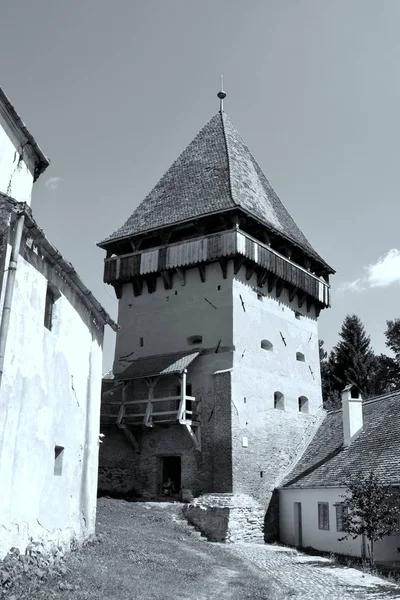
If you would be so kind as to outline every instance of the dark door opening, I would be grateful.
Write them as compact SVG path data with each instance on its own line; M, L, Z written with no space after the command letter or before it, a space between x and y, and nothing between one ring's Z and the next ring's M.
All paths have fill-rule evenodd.
M180 491L181 487L181 456L169 456L167 457L162 457L162 492L164 496L169 496L178 495Z

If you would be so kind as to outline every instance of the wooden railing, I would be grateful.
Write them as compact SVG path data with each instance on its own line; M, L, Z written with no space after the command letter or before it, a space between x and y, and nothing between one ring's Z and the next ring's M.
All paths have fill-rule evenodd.
M101 417L103 423L110 422L119 424L123 422L129 425L145 425L151 428L154 424L163 423L168 423L172 424L177 422L190 425L198 423L198 416L195 410L195 405L196 401L195 397L186 395L182 398L181 396L170 396L159 398L155 398L135 400L128 400L122 404L118 401L107 401L103 403ZM175 403L175 408L167 410L159 410L167 407L157 406L157 405ZM119 408L119 412L109 412L113 407ZM138 412L130 410L133 407L138 408Z

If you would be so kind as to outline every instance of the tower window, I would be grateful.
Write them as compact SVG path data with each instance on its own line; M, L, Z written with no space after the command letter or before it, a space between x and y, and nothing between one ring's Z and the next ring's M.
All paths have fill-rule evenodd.
M298 399L298 408L299 412L306 413L308 413L308 398L304 396L300 396Z
M189 345L195 345L202 344L203 339L201 335L194 335L187 338L187 341Z
M303 353L299 352L297 352L296 355L296 360L301 362L305 362L305 355Z
M261 347L262 349L272 351L273 349L273 344L268 340L262 340L261 343Z
M143 347L144 345L144 338L142 337L139 338L139 343L140 347Z
M55 446L54 453L54 475L59 476L63 475L62 474L64 447L59 446Z
M284 395L280 392L276 391L274 394L274 407L275 409L284 410Z

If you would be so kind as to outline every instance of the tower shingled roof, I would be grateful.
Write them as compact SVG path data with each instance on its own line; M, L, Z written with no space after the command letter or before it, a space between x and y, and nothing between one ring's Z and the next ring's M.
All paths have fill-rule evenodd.
M271 230L292 241L304 251L326 265L325 261L318 255L294 221L280 200L226 113L220 111L202 129L176 160L151 191L122 226L98 245L104 247L114 241L204 216L240 208Z

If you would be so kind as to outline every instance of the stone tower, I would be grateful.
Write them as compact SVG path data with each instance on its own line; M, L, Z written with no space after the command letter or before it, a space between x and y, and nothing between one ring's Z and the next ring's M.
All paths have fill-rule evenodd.
M317 319L321 309L329 306L329 274L335 273L315 251L282 204L228 116L222 110L206 124L121 228L98 245L106 250L104 281L112 285L119 301L119 321L113 373L103 384L102 427L105 436L100 455L100 490L132 493L147 497L161 496L167 478L173 481L175 494L200 496L231 506L245 495L266 511L272 492L314 432L322 409Z

